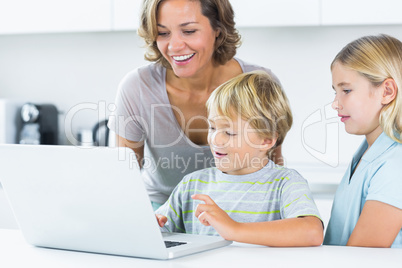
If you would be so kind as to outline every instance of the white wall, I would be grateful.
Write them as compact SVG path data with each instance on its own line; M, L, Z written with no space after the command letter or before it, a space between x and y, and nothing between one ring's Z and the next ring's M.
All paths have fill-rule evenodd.
M132 31L124 32L17 35L0 35L0 98L16 98L39 103L54 103L64 114L59 117L64 121L64 115L77 105L88 102L104 105L107 113L87 109L76 113L72 121L74 131L83 128L90 128L98 121L108 116L107 105L113 103L117 86L121 78L130 70L144 64L142 42ZM294 113L294 125L285 142L283 150L289 164L304 169L310 165L323 165L338 173L350 159L361 138L346 135L341 124L337 124L336 113L330 112L320 123L310 124L302 130L303 123L321 111L332 101L333 95L329 65L336 53L347 43L363 35L371 34L388 33L402 40L402 25L395 26L311 27L279 27L240 29L244 43L238 51L238 57L271 68L280 79L289 97ZM328 123L333 123L327 134L325 128ZM68 143L65 138L62 134L62 143ZM305 136L302 142L302 132ZM325 136L330 136L327 142ZM340 179L337 173L336 180Z

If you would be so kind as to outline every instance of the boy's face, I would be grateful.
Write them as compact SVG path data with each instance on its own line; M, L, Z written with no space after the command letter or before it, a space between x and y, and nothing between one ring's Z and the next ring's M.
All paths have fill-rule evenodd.
M229 117L219 115L215 109L211 109L208 119L209 123L209 127L208 140L215 162L216 167L225 173L232 175L240 175L249 174L259 170L265 166L268 162L267 150L272 147L269 139L265 139L260 136L255 129L250 126L248 122L237 115Z

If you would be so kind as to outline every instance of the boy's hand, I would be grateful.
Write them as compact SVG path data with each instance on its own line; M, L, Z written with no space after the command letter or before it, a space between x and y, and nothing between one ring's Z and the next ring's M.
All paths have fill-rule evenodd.
M155 214L157 221L160 227L162 227L166 224L167 220L167 217L159 214Z
M229 240L235 233L235 228L238 223L231 219L228 214L224 211L207 195L199 194L194 194L191 199L200 200L206 203L197 205L196 212L195 210L195 215L204 226L210 226L214 227L217 232L224 238Z

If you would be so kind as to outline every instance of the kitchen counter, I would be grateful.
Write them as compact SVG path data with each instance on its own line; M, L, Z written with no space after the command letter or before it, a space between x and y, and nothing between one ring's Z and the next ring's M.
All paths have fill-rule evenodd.
M145 267L149 268L158 267L195 267L276 267L307 267L311 268L318 267L363 267L367 268L390 267L400 267L402 260L402 249L391 249L369 248L326 246L301 248L273 248L240 243L234 243L229 246L167 261L152 260L108 255L58 250L35 247L27 244L18 230L10 230L0 229L0 261L3 267L11 268L28 267L34 267L51 268L55 267L64 268L90 268L117 267L121 268L128 267Z

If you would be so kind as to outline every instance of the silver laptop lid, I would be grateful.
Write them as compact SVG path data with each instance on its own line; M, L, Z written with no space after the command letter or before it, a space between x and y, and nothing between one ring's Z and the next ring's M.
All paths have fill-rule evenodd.
M0 145L0 160L2 167L0 171L0 179L14 212L17 221L24 236L29 243L39 246L101 253L163 259L169 258L166 249L138 168L137 161L132 150L125 148L108 148L96 147L90 148L67 146Z

